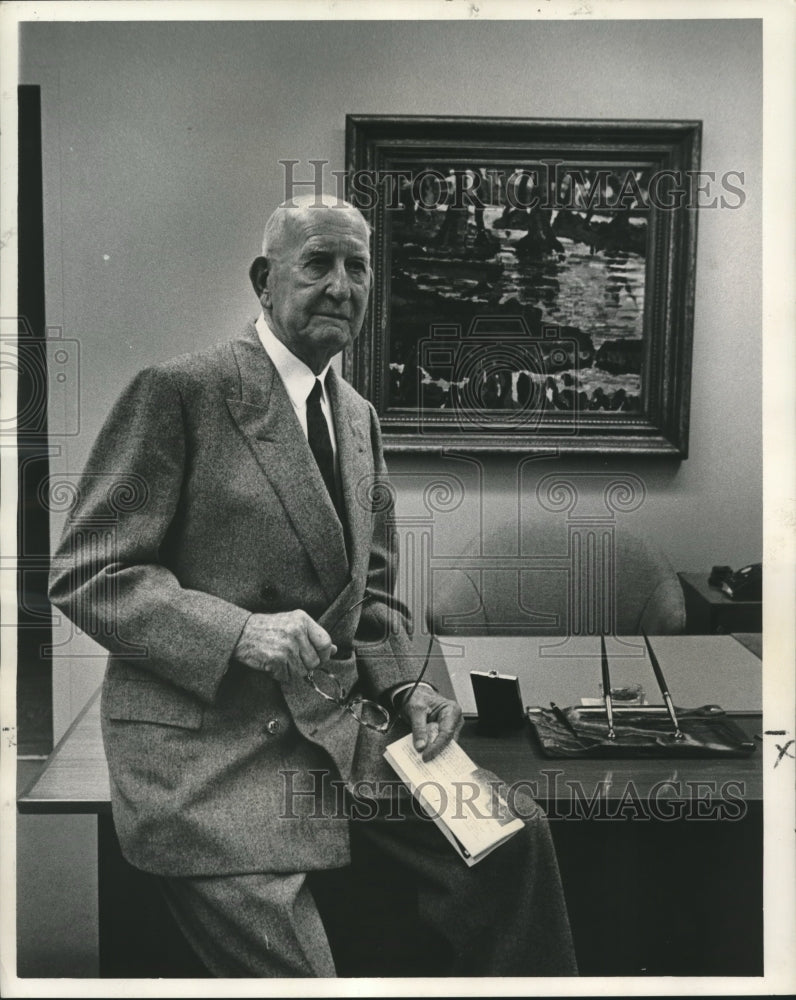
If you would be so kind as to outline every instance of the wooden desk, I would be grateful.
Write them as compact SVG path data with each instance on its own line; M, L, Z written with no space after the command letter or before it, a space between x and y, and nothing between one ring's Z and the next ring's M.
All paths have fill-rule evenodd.
M467 715L475 716L476 708L469 676L471 670L494 670L518 677L523 704L547 706L551 700L562 706L578 705L581 697L598 697L601 678L599 637L571 637L560 639L502 636L440 637L440 641L455 695ZM557 766L568 777L593 789L602 783L608 795L616 798L631 780L639 794L646 795L658 782L674 779L684 782L704 780L707 775L718 781L738 780L743 786L743 798L753 801L762 800L762 779L760 755L739 759L711 760L609 760L545 761L535 747L528 748L529 733L521 741L478 737L473 729L464 742L475 741L472 750L485 759L479 761L510 781L529 776L528 753L533 752L533 768ZM759 657L733 636L654 636L650 638L676 705L690 707L718 703L753 737L759 733L762 708L762 671ZM606 638L612 684L642 683L648 703L663 705L641 637Z
M60 813L81 814L89 813L110 815L110 791L108 771L100 729L100 700L101 688L98 688L78 715L52 752L43 771L29 788L18 799L19 811L25 813L54 814Z
M501 738L481 736L473 720L467 722L460 741L473 758L508 782L527 781L549 816L567 897L582 975L759 975L762 971L762 781L760 755L738 760L666 761L560 761L543 759L526 729ZM98 691L54 750L42 775L18 800L21 813L96 813L99 825L100 970L105 977L200 975L184 944L176 938L149 877L133 869L122 860L110 815L108 775L101 741ZM525 701L546 704L552 697L562 705L574 703L576 694L597 695L600 659L594 660L594 640L570 639L555 658L530 647L527 637L441 639L453 686L465 708L475 709L467 690L470 669L496 669L519 674ZM722 637L656 637L652 640L677 704L718 703L745 713L736 717L751 737L760 732L760 661L730 636ZM631 643L609 640L613 679L647 670L647 699L652 701L655 680Z
M473 720L467 723L461 741L474 761L493 770L507 783L531 781L530 789L547 813L557 850L581 974L594 975L761 975L763 940L762 879L762 754L723 760L561 760L544 758L527 729L497 737L482 736ZM562 706L578 704L580 696L596 696L601 678L599 638L531 639L524 637L442 637L441 641L456 696L466 710L475 711L468 671L493 669L518 676L524 704L547 705L552 699ZM753 636L658 636L650 638L677 706L722 705L752 740L761 732L761 661L749 647L760 649ZM642 643L632 638L606 640L613 683L642 682L649 704L662 701Z

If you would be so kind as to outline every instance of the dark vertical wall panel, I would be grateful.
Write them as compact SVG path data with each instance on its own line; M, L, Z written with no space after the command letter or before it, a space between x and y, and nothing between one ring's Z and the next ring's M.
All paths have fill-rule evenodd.
M39 488L49 472L47 409L47 360L44 292L44 254L40 87L19 86L19 177L18 200L19 235L18 268L18 448L19 482L18 539L19 560L17 585L18 601L18 750L20 754L47 754L52 747L52 665L46 651L51 642L51 617L46 595L49 554L49 533L48 514L39 501Z

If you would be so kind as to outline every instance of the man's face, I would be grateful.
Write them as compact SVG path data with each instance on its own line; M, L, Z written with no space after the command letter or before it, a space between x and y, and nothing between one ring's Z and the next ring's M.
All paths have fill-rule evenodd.
M368 233L364 222L356 211L336 208L317 207L291 213L278 247L270 257L266 288L270 291L271 305L269 320L274 332L285 345L317 374L335 354L353 342L360 330L366 310L371 281Z

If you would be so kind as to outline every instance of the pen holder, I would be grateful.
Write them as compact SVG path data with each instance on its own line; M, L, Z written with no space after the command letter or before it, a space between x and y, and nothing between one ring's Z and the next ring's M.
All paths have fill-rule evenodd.
M611 696L614 707L635 707L642 706L647 704L644 690L641 684L627 684L629 685L617 686L611 685ZM599 688L600 700L604 699L604 691L603 684L599 683Z
M675 738L668 712L657 706L624 709L615 715L616 739L607 739L605 708L598 706L581 706L550 710L540 707L530 707L527 711L532 731L538 740L543 756L555 758L614 758L637 759L651 757L666 758L747 757L755 752L755 743L740 726L717 705L711 704L692 709L677 708L683 738Z

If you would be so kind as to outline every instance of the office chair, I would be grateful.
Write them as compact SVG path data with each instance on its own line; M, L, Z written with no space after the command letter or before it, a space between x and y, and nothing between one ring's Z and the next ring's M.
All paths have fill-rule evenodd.
M430 606L427 615L428 625L439 635L512 634L516 635L675 634L685 630L684 598L679 580L664 554L654 545L638 536L619 521L575 521L541 510L524 513L519 527L516 520L507 519L482 537L478 532L446 569L432 569Z

